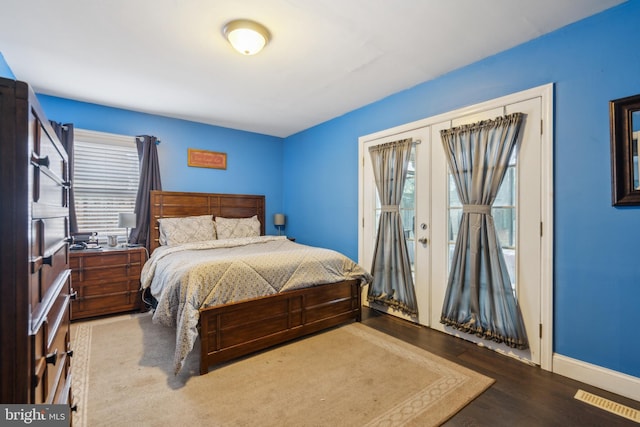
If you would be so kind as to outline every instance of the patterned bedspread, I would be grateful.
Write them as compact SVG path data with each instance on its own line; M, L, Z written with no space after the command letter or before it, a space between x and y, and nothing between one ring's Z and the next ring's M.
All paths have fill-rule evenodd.
M159 301L153 317L154 322L176 328L175 373L180 370L188 353L192 350L198 335L199 309L300 288L358 278L362 284L370 283L372 277L364 269L345 256L335 251L298 244L290 241L285 236L261 236L256 237L198 242L157 248L143 267L141 278L143 288L150 288L151 294Z

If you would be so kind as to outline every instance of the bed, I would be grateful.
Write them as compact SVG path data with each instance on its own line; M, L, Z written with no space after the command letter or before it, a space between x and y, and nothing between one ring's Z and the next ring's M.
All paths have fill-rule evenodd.
M175 372L179 372L196 339L200 340L200 374L206 374L211 366L344 323L361 320L361 286L369 282L372 276L340 253L335 260L329 250L301 245L281 236L265 236L265 197L260 195L253 195L152 191L150 198L150 258L142 271L143 288L150 290L158 303L154 313L154 322L176 327ZM166 235L167 224L177 221L182 222L205 215L250 224L258 236L172 244ZM261 269L268 256L269 264L278 264L277 268L270 267L271 275L277 276L282 262L282 273L286 278L275 278L276 285L263 285L261 280L245 279L239 265L256 262L258 267L249 266L262 276L266 276ZM208 258L203 264L195 259L202 257L221 258L231 255L223 273L202 279L219 262ZM329 272L328 277L317 275L308 279L297 272L318 269L310 264L309 258L321 260L321 269ZM305 263L294 267L286 265L293 258ZM226 290L218 281L231 282L232 290ZM269 291L264 295L252 289L262 287ZM239 287L238 281L252 282ZM236 260L236 254L242 254L243 258ZM161 221L163 225L163 235L160 229ZM222 231L218 224L218 234Z

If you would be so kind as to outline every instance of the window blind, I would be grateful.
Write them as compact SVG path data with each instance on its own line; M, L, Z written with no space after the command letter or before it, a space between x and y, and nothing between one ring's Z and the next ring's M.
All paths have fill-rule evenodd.
M98 236L104 239L106 235L118 235L124 237L127 230L118 227L118 212L134 212L139 179L139 164L135 137L76 129L74 137L74 173L73 180L78 228L80 232L98 232Z

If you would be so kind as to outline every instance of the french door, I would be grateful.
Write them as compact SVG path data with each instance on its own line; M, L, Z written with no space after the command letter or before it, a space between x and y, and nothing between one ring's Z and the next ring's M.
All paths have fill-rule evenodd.
M541 364L544 369L551 369L551 267L550 263L552 214L550 196L545 190L551 185L550 135L544 135L544 119L550 119L550 84L537 90L531 90L423 120L360 138L360 212L362 220L359 247L359 262L366 267L370 267L380 206L377 197L368 151L370 146L411 137L415 142L401 207L404 230L414 275L415 290L418 303L418 315L411 317L387 307L376 304L374 308L438 330L458 336L534 364ZM492 209L501 245L507 261L513 288L521 309L531 349L520 351L466 334L445 326L439 322L448 280L450 262L462 208L450 176L440 136L440 130L491 118L520 111L526 115L522 130L522 137L511 159L509 169ZM543 345L547 354L541 359ZM547 235L542 232L545 223ZM544 328L547 337L541 333Z
M373 146L403 139L411 138L414 142L409 162L407 176L400 208L400 213L413 274L416 297L418 308L418 316L409 316L398 310L376 303L371 305L377 309L417 323L421 323L428 326L422 319L428 319L428 314L430 310L428 281L430 272L429 261L431 257L429 241L430 225L430 207L427 200L417 195L428 195L430 186L429 159L431 150L429 142L429 128L420 128L385 136L364 142L361 147L364 152L363 161L364 185L361 190L367 195L360 199L364 203L363 236L366 241L365 246L366 256L361 262L366 268L370 268L372 264L373 252L381 206L375 185L375 180L368 150ZM366 301L366 295L363 295L363 301Z

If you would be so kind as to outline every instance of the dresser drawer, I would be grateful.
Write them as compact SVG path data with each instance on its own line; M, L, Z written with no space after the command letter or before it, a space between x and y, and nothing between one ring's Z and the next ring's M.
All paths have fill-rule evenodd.
M49 344L46 355L47 360L46 374L47 392L47 403L53 403L57 400L56 397L60 395L65 386L67 375L68 377L70 364L69 357L69 335L70 307L69 300L67 297L65 302L58 313L52 313L52 317L51 322L46 322L46 325Z
M71 266L72 269L79 268L87 268L102 267L106 266L111 267L118 265L125 265L129 263L136 264L141 264L143 260L141 250L127 250L117 251L106 250L104 251L86 251L72 253Z
M57 284L58 280L63 274L68 273L68 255L67 244L63 241L59 241L58 246L49 249L41 255L37 256L32 256L30 261L31 269L31 277L29 293L32 307L37 307L48 292L51 292L51 287Z
M84 283L108 283L114 280L129 278L139 278L141 270L141 265L119 264L111 266L85 267L72 270L73 284Z
M45 218L41 220L43 224L43 231L42 242L44 253L48 253L58 247L61 241L64 241L68 236L68 222L66 217L51 217L49 218Z
M38 121L33 140L34 145L30 160L33 170L33 188L32 200L35 202L43 202L55 206L67 206L67 195L66 188L68 177L68 173L67 156L58 145L54 143L40 123Z
M65 207L67 204L67 187L63 185L55 179L55 176L51 174L42 173L41 168L34 168L36 174L37 174L36 181L39 183L37 196L38 196L37 202L48 206L57 207Z
M110 254L103 252L98 254L78 257L72 255L70 265L73 272L73 283L84 282L102 282L131 277L135 278L139 278L142 267L142 257L140 252L119 252Z
M54 294L48 293L35 317L36 322L33 326L32 335L32 343L34 362L34 394L32 398L34 403L53 403L57 397L66 386L70 368L69 354L70 346L69 324L70 320L70 277L67 272L66 277L61 287L59 281L51 288Z
M46 338L46 330L44 327L40 327L35 333L31 335L31 344L33 361L32 384L30 402L37 404L45 403L47 396L47 386L46 379L47 365L45 357L47 353Z
M114 294L121 294L133 292L138 292L140 287L140 282L137 280L117 280L104 283L99 283L87 282L81 283L79 282L74 285L74 289L78 294L77 301L81 301L87 298L99 296L104 296Z
M52 248L49 252L45 253L44 262L41 269L41 277L42 283L40 295L41 299L49 291L49 287L54 283L57 277L58 277L68 270L68 245L62 241L57 248Z
M97 316L108 314L117 313L136 310L140 309L141 303L141 296L139 291L130 291L117 294L101 295L92 296L79 299L73 302L72 311L72 319L75 320L82 318Z

